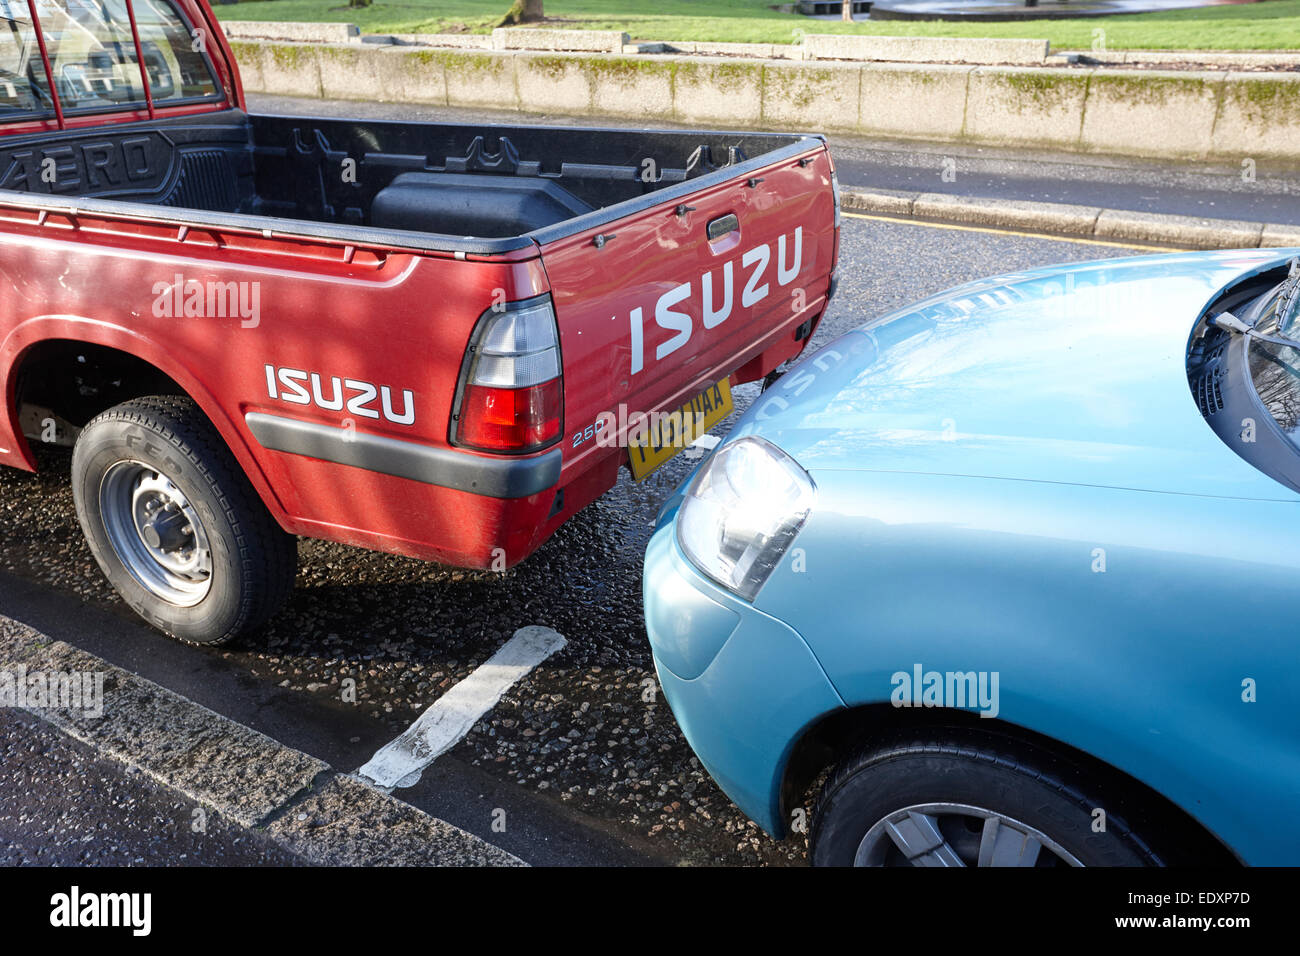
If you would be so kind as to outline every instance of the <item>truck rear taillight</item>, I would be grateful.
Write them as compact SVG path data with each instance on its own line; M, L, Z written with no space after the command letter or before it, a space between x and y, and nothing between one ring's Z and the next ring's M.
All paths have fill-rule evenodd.
M558 330L550 296L495 306L482 315L474 331L457 392L451 431L453 444L485 451L516 454L535 451L554 443L561 436L563 395Z

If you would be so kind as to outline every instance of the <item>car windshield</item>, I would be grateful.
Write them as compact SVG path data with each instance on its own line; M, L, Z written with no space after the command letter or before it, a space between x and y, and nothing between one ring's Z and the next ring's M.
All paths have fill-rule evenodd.
M1252 336L1249 345L1249 366L1252 382L1261 401L1292 444L1300 447L1300 350ZM1262 297L1253 326L1258 332L1295 338L1300 334L1300 272L1293 267L1291 276Z

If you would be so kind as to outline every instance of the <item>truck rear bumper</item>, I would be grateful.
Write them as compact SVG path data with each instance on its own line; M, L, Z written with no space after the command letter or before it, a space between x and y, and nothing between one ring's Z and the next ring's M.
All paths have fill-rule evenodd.
M259 412L248 412L244 422L255 443L253 452L276 495L273 510L283 527L291 533L466 568L503 571L529 557L566 519L602 492L606 475L565 475L561 486L562 449L558 446L539 454L514 458L476 454Z
M539 455L516 458L490 457L359 432L355 430L260 413L251 412L244 417L250 432L263 448L300 455L493 498L524 498L554 487L560 479L562 451L559 445Z

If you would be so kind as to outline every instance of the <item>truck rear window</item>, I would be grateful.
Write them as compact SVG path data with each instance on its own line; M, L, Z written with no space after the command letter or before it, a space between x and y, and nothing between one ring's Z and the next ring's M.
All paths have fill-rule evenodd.
M106 112L144 107L146 99L126 0L34 0L59 100L65 114ZM200 38L168 0L134 0L134 12L151 95L157 107L221 97ZM26 0L0 0L3 34L0 38L0 119L48 115L53 104Z
M24 0L0 0L0 15L4 21L0 26L0 120L48 114L52 108L48 100L41 102L42 93L35 88L28 73L36 46L32 24ZM36 69L41 69L38 53L35 57Z

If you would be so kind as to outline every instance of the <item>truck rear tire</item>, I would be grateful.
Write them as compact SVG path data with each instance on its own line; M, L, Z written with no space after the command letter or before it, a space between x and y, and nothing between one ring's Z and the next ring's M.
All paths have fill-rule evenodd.
M214 427L191 400L171 395L136 399L111 408L88 423L75 444L72 463L72 484L78 518L92 553L111 584L139 615L162 631L187 643L216 645L259 628L281 607L292 589L297 560L295 539L278 527Z

